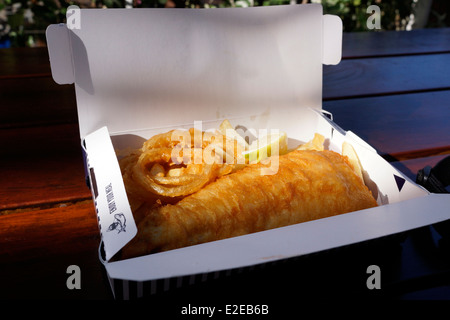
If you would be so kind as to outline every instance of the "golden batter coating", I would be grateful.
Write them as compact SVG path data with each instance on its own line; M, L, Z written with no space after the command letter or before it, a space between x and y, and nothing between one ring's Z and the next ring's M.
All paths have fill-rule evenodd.
M128 258L227 238L322 218L376 206L377 204L371 193L354 171L347 158L333 151L296 150L279 157L279 171L273 175L260 175L262 163L250 165L239 171L222 177L195 193L174 204L169 204L155 208L150 206L142 208L146 215L138 225L138 234L122 251L122 258Z

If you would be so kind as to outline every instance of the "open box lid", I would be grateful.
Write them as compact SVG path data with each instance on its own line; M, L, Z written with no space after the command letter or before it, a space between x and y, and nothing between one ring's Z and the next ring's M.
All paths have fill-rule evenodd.
M53 78L59 84L75 84L81 138L106 125L111 135L140 129L173 126L219 118L231 118L235 115L242 115L242 108L249 115L278 109L310 107L321 108L322 100L322 64L338 64L341 58L342 22L338 16L323 15L322 6L317 4L266 7L211 9L81 9L78 13L77 29L64 24L50 25L47 30L48 47Z

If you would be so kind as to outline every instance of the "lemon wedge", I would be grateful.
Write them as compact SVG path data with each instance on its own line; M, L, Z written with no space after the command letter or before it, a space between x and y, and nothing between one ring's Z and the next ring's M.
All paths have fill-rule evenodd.
M246 160L250 163L256 163L261 161L270 156L275 155L281 155L287 153L288 147L288 143L287 134L283 132L268 135L261 137L257 140L256 140L249 146L248 150L244 151L243 154Z

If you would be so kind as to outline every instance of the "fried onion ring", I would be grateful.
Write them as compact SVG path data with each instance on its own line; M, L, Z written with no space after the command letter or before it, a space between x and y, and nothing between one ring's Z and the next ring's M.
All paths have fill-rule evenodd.
M188 130L173 130L156 135L145 141L140 149L135 150L125 157L119 160L120 167L132 210L135 211L144 204L162 205L168 203L173 203L199 190L219 177L230 173L246 165L240 157L243 147L236 142L219 133L203 132L197 129L192 128Z

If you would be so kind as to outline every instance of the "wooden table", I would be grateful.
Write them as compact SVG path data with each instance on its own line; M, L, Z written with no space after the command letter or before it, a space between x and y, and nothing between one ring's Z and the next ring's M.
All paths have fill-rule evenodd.
M75 299L113 299L110 288L98 256L99 235L96 216L90 192L85 183L73 85L56 85L51 76L46 48L30 49L0 49L0 293L0 298ZM335 121L343 128L354 132L373 146L384 157L413 180L419 168L430 165L450 154L450 29L430 29L407 32L377 32L344 34L342 61L338 66L324 66L323 108L333 113ZM387 259L388 263L404 259L405 251L417 249L404 244L416 241L408 234L405 242L387 247L379 242L356 248L351 247L328 255L286 262L232 276L224 280L210 280L175 292L167 292L152 299L188 304L193 301L205 303L206 299L226 295L224 303L275 303L281 291L295 290L301 295L306 282L301 274L314 278L314 273L331 274L333 270L361 272L357 263L346 258L365 252L368 259ZM406 270L403 263L385 267L392 271L386 279L397 280L417 272L448 272L450 266L434 256L425 258L416 254L416 265L426 260L427 270ZM69 290L66 284L69 275L66 269L71 265L78 265L81 271L81 289ZM366 288L364 282L367 277L365 273L355 277L355 288ZM318 295L332 291L332 285L321 288L326 278L316 286ZM343 274L336 273L333 279L344 278ZM450 297L447 290L441 297ZM269 298L258 301L255 297ZM347 282L340 282L348 288Z

